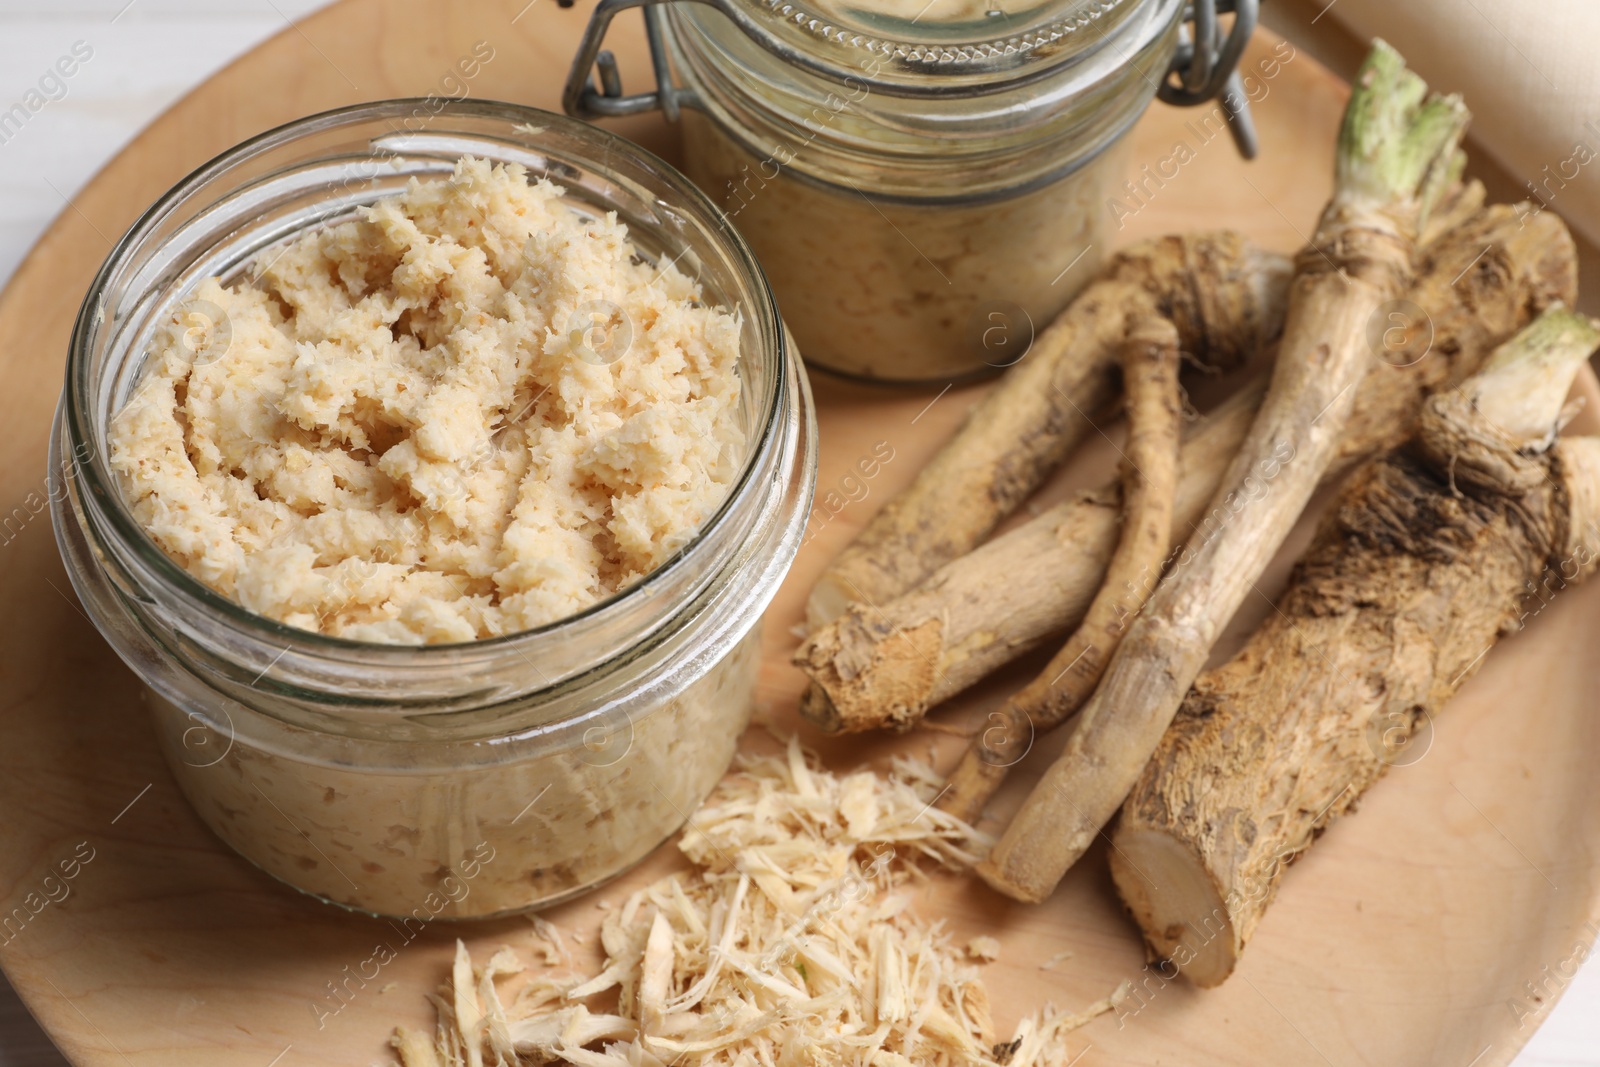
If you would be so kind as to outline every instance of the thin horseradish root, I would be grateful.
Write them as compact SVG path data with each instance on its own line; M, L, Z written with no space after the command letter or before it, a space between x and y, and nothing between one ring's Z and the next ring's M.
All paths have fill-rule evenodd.
M975 821L996 785L1004 779L1006 763L1025 756L1031 732L1049 730L1074 714L1093 691L1130 620L1141 609L1159 575L1171 540L1173 508L1177 485L1181 410L1177 379L1179 356L1177 331L1169 323L1158 319L1134 327L1124 345L1122 359L1125 405L1129 426L1122 477L1123 514L1120 538L1105 581L1080 625L1034 681L1010 698L998 713L1000 720L963 756L939 801L940 808L968 822ZM1002 758L991 758L998 748Z
M1559 589L1592 571L1600 546L1600 437L1572 438L1550 445L1570 379L1600 340L1596 326L1566 311L1552 311L1504 346L1476 379L1430 399L1411 443L1369 464L1351 481L1297 569L1278 606L1233 660L1200 676L1124 806L1109 858L1115 883L1152 948L1200 986L1214 986L1228 977L1275 893L1284 868L1395 762L1420 724L1439 711L1502 633L1517 629L1520 609L1530 591Z
M1358 75L1339 135L1334 192L1309 247L1298 254L1283 337L1269 390L1213 501L1230 515L1208 538L1191 538L1186 552L1130 627L1098 690L1085 706L1061 757L1047 772L978 873L995 888L1025 902L1043 900L1116 812L1157 744L1223 628L1276 552L1337 453L1343 427L1374 356L1366 336L1368 324L1386 303L1410 288L1416 235L1431 203L1446 188L1468 115L1459 98L1431 96L1394 49L1379 40Z
M1176 327L1184 353L1220 371L1236 367L1282 330L1288 261L1258 249L1233 232L1166 237L1141 243L1117 254L1100 277L1037 337L1026 355L969 415L962 427L907 489L890 501L821 576L808 599L808 625L814 629L832 620L852 603L877 604L901 594L940 566L975 547L1043 481L1090 431L1092 418L1116 398L1118 352L1131 324L1161 317Z
M855 606L810 638L797 660L814 682L801 709L813 723L834 732L912 726L929 710L1026 652L1078 625L1101 584L1118 539L1119 489L1115 482L1057 506L939 569L913 591L871 608ZM1484 208L1443 233L1420 256L1417 280L1407 297L1422 313L1363 381L1328 476L1336 476L1367 455L1397 445L1408 433L1427 394L1462 381L1500 343L1551 302L1576 300L1577 252L1566 226L1550 211L1529 217L1515 205ZM1266 386L1263 380L1246 386L1191 429L1182 445L1174 529L1207 536L1227 514L1205 508L1249 428ZM1028 739L987 730L977 743L996 742L988 761L1009 766Z

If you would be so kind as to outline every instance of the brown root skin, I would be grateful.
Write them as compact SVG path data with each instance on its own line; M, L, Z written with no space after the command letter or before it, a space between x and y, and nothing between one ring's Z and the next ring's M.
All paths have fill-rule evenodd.
M1063 752L1044 775L977 872L991 886L1021 901L1044 900L1115 814L1163 736L1222 630L1270 562L1333 461L1360 384L1377 359L1365 335L1371 320L1409 287L1418 252L1412 245L1428 206L1431 179L1455 155L1466 117L1458 101L1384 94L1391 79L1423 88L1392 49L1376 41L1347 105L1336 169L1336 190L1319 222L1312 248L1297 258L1284 330L1267 395L1214 497L1215 506L1229 508L1230 520L1209 536L1192 536L1140 616L1134 619L1099 687L1082 710Z
M1116 400L1117 357L1129 322L1161 317L1176 327L1184 353L1217 370L1233 369L1277 335L1282 328L1287 260L1261 251L1233 232L1219 232L1167 237L1141 243L1116 255L1103 274L1036 338L1028 355L1005 375L911 486L889 501L819 579L808 601L808 625L814 630L837 618L850 604L879 605L907 591L939 567L973 549L1055 469L1091 428L1090 419Z
M1062 754L1047 771L976 873L997 890L1027 903L1045 900L1118 809L1170 723L1219 634L1278 549L1335 456L1338 437L1372 357L1360 332L1374 313L1397 293L1381 285L1397 276L1390 267L1375 268L1381 249L1398 258L1397 248L1367 247L1362 254L1376 257L1341 272L1316 270L1293 281L1284 340L1267 396L1213 498L1215 508L1226 509L1230 518L1209 536L1194 535L1131 629L1095 693L1084 707Z
M1217 985L1229 975L1275 894L1284 868L1394 763L1406 758L1408 742L1442 707L1501 635L1518 628L1528 590L1580 580L1600 556L1600 440L1582 437L1532 455L1452 391L1431 400L1415 441L1366 467L1353 478L1293 576L1281 603L1234 660L1199 677L1124 805L1109 855L1114 881L1152 948L1200 986ZM1480 457L1494 440L1498 456L1461 481L1462 458Z
M1183 420L1178 387L1179 342L1176 329L1164 319L1152 319L1132 327L1123 351L1122 364L1129 431L1122 485L1124 508L1120 538L1105 580L1080 626L1034 680L1005 703L996 724L974 740L951 776L937 806L965 821L975 822L1010 765L1023 758L1035 734L1053 729L1075 713L1092 692L1132 618L1139 613L1158 579L1171 541L1178 476L1179 431Z
M894 600L849 609L837 622L814 633L795 658L814 681L801 709L811 721L831 732L911 727L931 708L1055 635L1077 625L1099 588L1117 542L1120 491L1115 483L1056 507L943 567L915 589ZM1407 296L1425 315L1408 333L1403 348L1386 352L1362 384L1329 472L1337 475L1375 451L1392 447L1408 433L1426 396L1473 373L1492 349L1552 302L1576 299L1576 250L1569 233L1553 212L1525 218L1514 205L1501 205L1473 214L1448 231L1420 257L1418 282ZM1205 509L1259 402L1263 385L1248 386L1201 422L1183 443L1174 520L1179 531L1221 522Z

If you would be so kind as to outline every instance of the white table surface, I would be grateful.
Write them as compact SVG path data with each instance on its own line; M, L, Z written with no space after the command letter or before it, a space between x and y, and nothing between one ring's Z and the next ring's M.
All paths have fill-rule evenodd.
M0 112L17 102L75 43L84 42L94 53L66 83L66 92L38 111L22 129L0 143L0 284L9 277L36 239L90 177L151 119L227 62L321 4L322 0L43 0L0 0ZM1518 1067L1600 1067L1600 963L1588 963L1515 1062ZM65 1063L0 977L0 1067L64 1067ZM1266 18L1317 54L1312 34L1336 32L1329 22L1316 26L1287 9L1277 17L1270 6Z

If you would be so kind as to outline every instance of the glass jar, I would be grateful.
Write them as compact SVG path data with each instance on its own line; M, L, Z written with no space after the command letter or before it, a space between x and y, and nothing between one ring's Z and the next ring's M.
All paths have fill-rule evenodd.
M620 138L559 116L507 104L456 102L412 133L420 100L349 107L291 123L238 146L196 171L153 206L118 244L92 284L75 327L53 438L51 499L59 546L85 611L146 686L163 752L198 815L234 849L283 882L340 905L422 922L494 915L553 903L608 879L641 859L677 829L725 771L752 708L761 614L793 560L805 525L815 467L815 424L805 377L750 250L702 194L668 165ZM539 629L464 644L409 647L360 643L296 629L252 613L207 588L170 559L133 519L106 460L108 423L137 382L152 335L201 279L243 280L247 266L312 227L341 221L415 177L447 177L461 155L518 163L566 188L566 202L583 213L617 212L644 258L670 260L701 283L705 301L740 310L742 416L748 444L741 474L727 500L676 556L634 585L579 614Z
M614 61L597 46L615 9L661 0L602 0L574 66L565 101L568 113L588 117L628 113L656 105L682 122L683 169L731 216L756 251L809 362L836 372L883 381L945 383L1007 366L1095 273L1110 245L1115 221L1108 204L1125 171L1124 135L1158 92L1174 102L1195 103L1224 91L1255 16L1254 0L1240 0L1232 32L1222 41L1213 0L1041 0L875 0L713 0L645 7L658 84L656 92L623 97ZM1237 83L1223 102L1243 148L1252 138ZM599 61L602 89L589 88L590 67ZM1193 35L1181 21L1192 5Z

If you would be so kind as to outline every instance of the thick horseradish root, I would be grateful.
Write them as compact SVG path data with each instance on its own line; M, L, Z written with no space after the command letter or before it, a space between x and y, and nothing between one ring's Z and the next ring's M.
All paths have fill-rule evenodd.
M1482 374L1428 401L1415 440L1359 471L1323 524L1277 607L1234 660L1200 676L1124 806L1109 856L1115 883L1153 949L1201 986L1215 986L1229 975L1276 891L1284 867L1386 771L1419 726L1436 714L1501 635L1517 628L1520 607L1530 590L1563 586L1588 574L1600 552L1600 437L1550 442L1571 378L1600 340L1596 326L1566 311L1552 311L1500 349Z
M814 681L801 709L813 723L832 731L910 727L930 709L1045 641L1079 624L1102 582L1118 539L1121 491L1115 482L1057 506L944 566L906 595L870 608L857 605L811 637L795 659ZM1419 311L1399 347L1391 348L1363 382L1328 475L1338 475L1369 454L1394 446L1409 433L1424 397L1473 373L1490 351L1552 302L1576 300L1577 254L1569 231L1552 212L1524 219L1514 205L1481 209L1445 232L1420 257L1417 282L1406 297ZM1266 383L1249 384L1199 423L1183 442L1174 518L1175 540L1195 529L1213 530L1227 513L1206 509L1258 408ZM989 762L1009 765L1025 740L990 734L998 747ZM1457 199L1477 203L1476 186Z
M1127 633L1099 688L1081 713L1063 754L1047 772L978 872L991 886L1022 901L1043 901L1119 808L1164 733L1220 633L1287 535L1334 458L1360 383L1376 359L1365 336L1370 320L1413 282L1416 237L1431 203L1446 186L1468 116L1458 97L1433 97L1392 48L1379 41L1360 70L1340 131L1334 193L1309 247L1298 255L1284 332L1270 387L1240 449L1223 478L1213 505L1228 509L1230 518L1208 537L1195 537Z
M1125 405L1129 426L1122 476L1123 513L1120 538L1104 582L1081 624L1033 682L1011 697L996 714L998 720L966 754L951 776L938 806L966 821L975 821L989 797L1005 775L1007 764L1024 756L1034 732L1052 729L1074 714L1094 689L1132 617L1140 611L1159 577L1171 541L1173 508L1178 478L1179 433L1182 417L1177 379L1179 356L1177 331L1163 320L1154 320L1131 331L1122 356Z
M879 605L911 588L938 567L974 548L1054 470L1092 428L1091 420L1117 397L1117 356L1132 325L1162 318L1176 328L1183 353L1215 369L1234 369L1281 331L1289 263L1281 256L1259 250L1234 232L1168 236L1141 243L1117 254L1101 276L1037 337L1027 354L969 415L962 427L907 489L889 501L819 579L808 600L808 624L813 630L834 619L851 604Z

